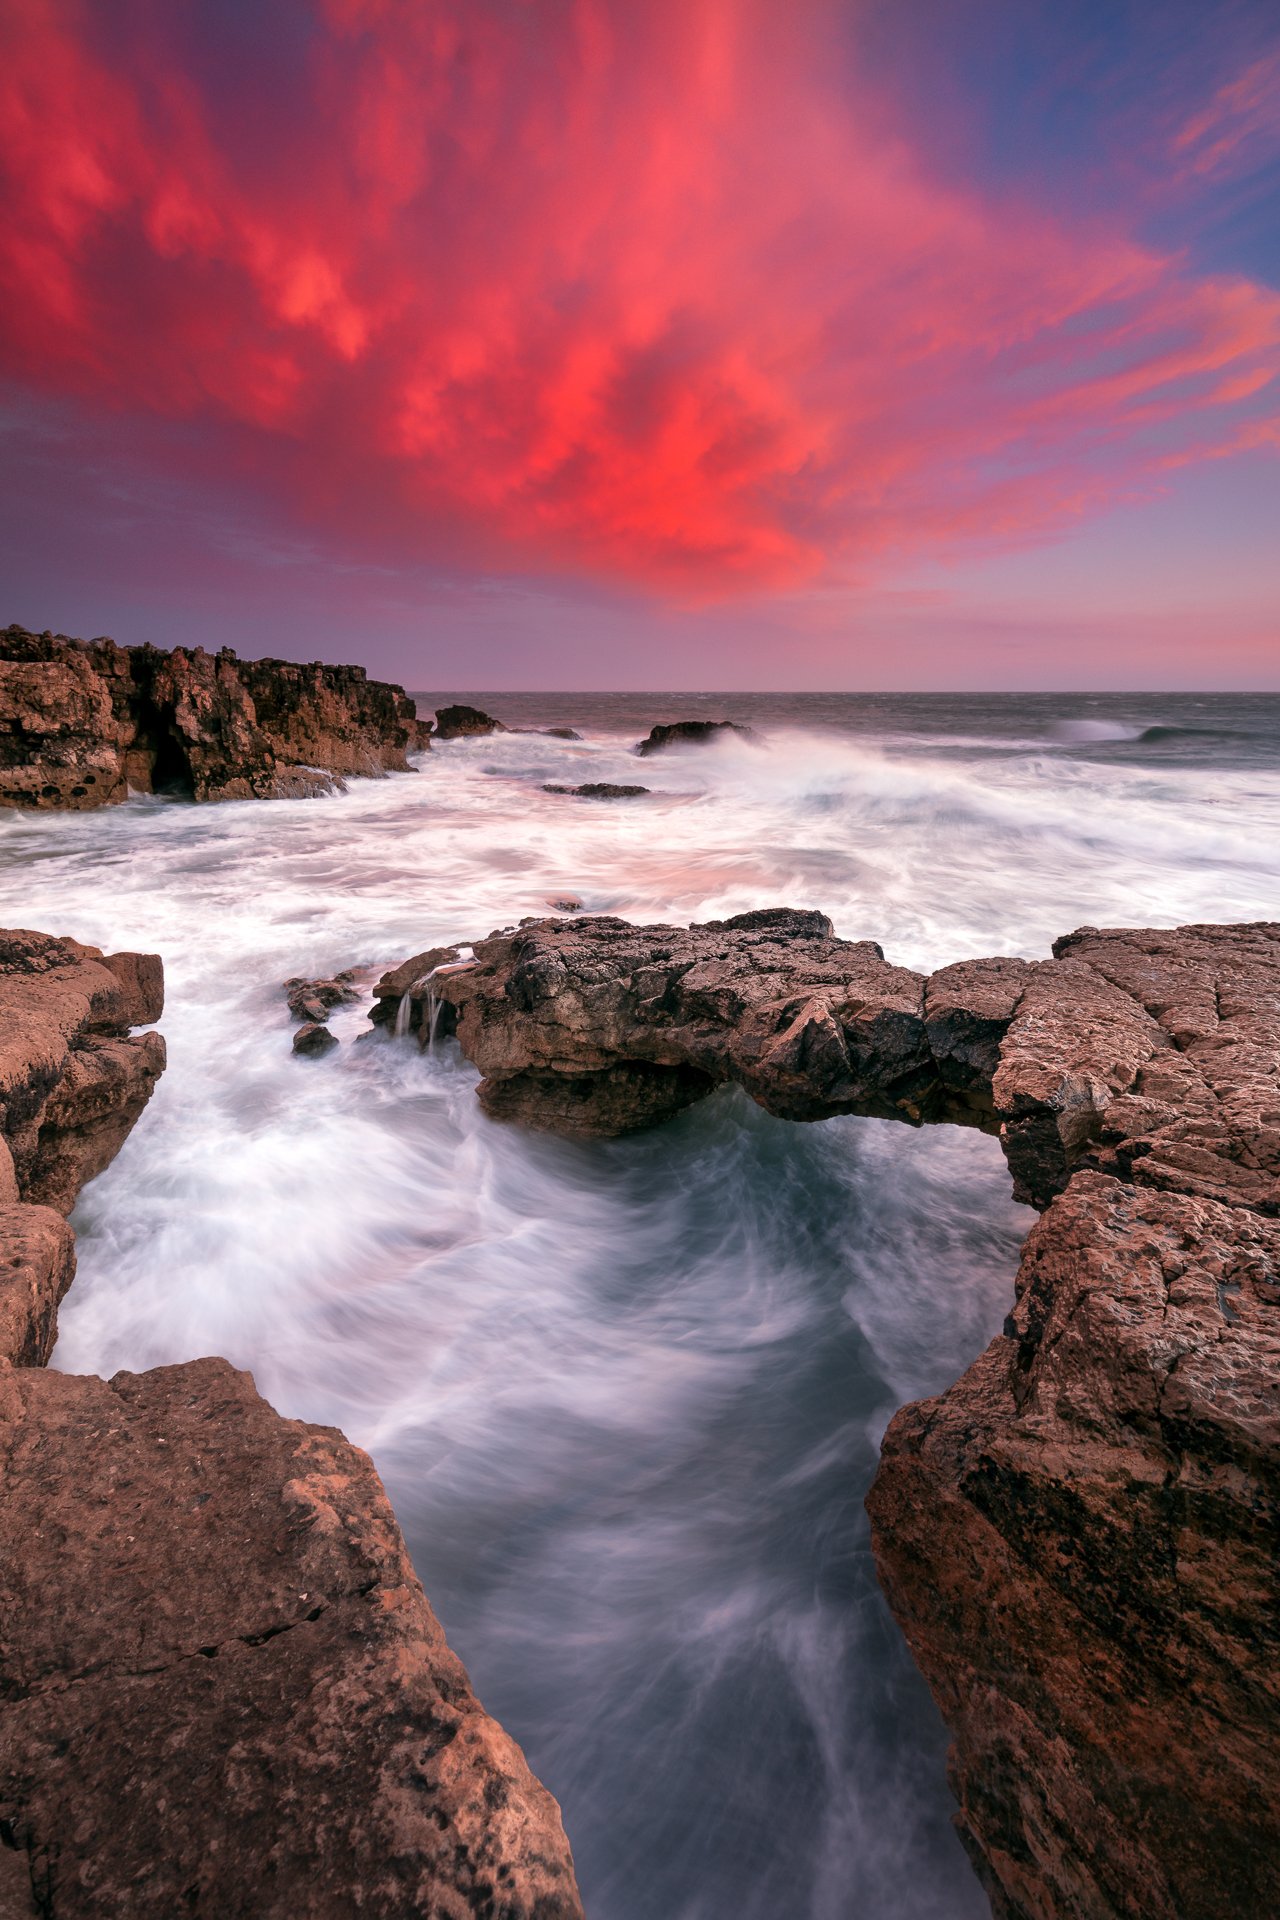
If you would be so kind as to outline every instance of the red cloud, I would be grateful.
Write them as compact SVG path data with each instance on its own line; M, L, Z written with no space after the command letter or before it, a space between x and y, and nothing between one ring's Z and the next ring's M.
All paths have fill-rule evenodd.
M464 0L327 0L281 98L241 101L174 46L171 17L125 6L109 45L93 8L31 0L9 7L0 80L0 164L8 177L0 256L8 289L0 355L17 377L110 405L229 428L295 511L354 541L380 528L404 547L431 547L478 530L493 552L703 593L814 576L889 548L1016 535L1080 512L1148 471L1218 452L1235 433L1260 446L1275 433L1264 391L1280 366L1280 297L1243 279L1199 278L1115 230L1077 230L924 174L908 138L834 66L822 5L771 8L762 0L577 0L537 7ZM1188 153L1216 153L1217 106L1187 132Z

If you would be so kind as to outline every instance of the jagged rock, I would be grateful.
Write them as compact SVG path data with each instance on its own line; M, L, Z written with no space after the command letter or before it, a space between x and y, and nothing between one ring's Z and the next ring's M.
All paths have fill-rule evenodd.
M581 1920L571 1861L555 1802L532 1776L518 1748L481 1709L422 1592L372 1464L334 1430L281 1419L225 1361L207 1360L104 1381L33 1370L0 1372L0 1531L7 1548L0 1614L0 1821L26 1871L37 1911L51 1920L165 1920L187 1911L227 1920L401 1920L409 1914Z
M128 791L180 793L199 800L257 797L308 797L340 786L342 775L377 775L407 768L406 747L417 744L414 703L400 688L368 680L362 667L239 660L232 650L121 648L108 639L84 642L10 626L0 637L0 805L43 808L86 808L123 800Z
M296 977L284 982L289 1012L297 1019L309 1022L324 1022L335 1007L357 1001L361 996L348 972L333 977L313 980Z
M615 918L535 922L475 945L476 967L440 978L437 993L457 1008L460 1044L485 1077L478 1092L488 1111L529 1124L596 1135L647 1125L728 1081L736 1081L772 1113L807 1120L839 1112L867 1112L916 1120L945 1113L994 1122L989 1106L949 1085L929 1046L922 976L888 964L876 943L837 941L825 915L777 908L689 928L635 927ZM548 1075L574 1079L574 1097L548 1108ZM626 1088L636 1089L636 1109L628 1115ZM593 1074L599 1078L600 1108L592 1104Z
M58 1307L75 1273L74 1235L61 1215L49 1207L11 1202L0 1205L0 1360L19 1366L45 1366L56 1342Z
M322 1057L340 1044L337 1038L322 1022L307 1021L294 1032L292 1043L293 1053L306 1057Z
M103 955L95 948L33 932L0 930L0 1129L10 1153L20 1198L68 1212L81 1186L110 1162L147 1102L165 1062L164 1042L157 1033L129 1034L130 1025L159 1018L164 998L160 959L151 955Z
M559 1811L505 1733L482 1712L425 1599L371 1463L334 1431L280 1419L223 1360L101 1380L44 1371L56 1334L56 1308L74 1273L74 1237L61 1215L28 1199L53 1183L66 1205L105 1152L102 1074L125 1076L111 1111L115 1146L141 1103L120 1057L126 1023L160 1015L163 975L154 955L114 955L33 932L0 933L0 1540L0 1910L7 1920L148 1920L188 1912L229 1920L318 1920L488 1913L512 1920L582 1920Z
M646 738L637 744L634 750L638 755L646 756L675 747L712 743L732 733L745 738L755 738L754 730L741 724L727 721L687 720L678 722L654 725Z
M490 1113L570 1134L614 1134L664 1118L728 1080L771 1110L797 1120L850 1111L998 1126L1018 1194L1046 1212L1027 1243L1007 1330L949 1392L895 1416L869 1503L881 1581L955 1737L951 1763L963 1833L1001 1920L1197 1920L1280 1912L1279 1616L1275 1604L1280 1477L1280 925L1077 932L1057 942L1051 961L969 960L924 977L890 965L874 943L835 940L823 916L775 909L687 929L598 920L534 922L477 943L475 968L441 980Z
M609 800L636 797L647 794L652 790L642 785L631 785L602 782L594 782L575 786L550 783L545 783L541 790L550 793Z
M504 724L481 710L464 704L458 704L439 709L436 714L433 738L444 740L479 736L509 731Z
M440 946L424 951L383 974L375 987L375 998L369 1017L375 1026L395 1028L405 996L409 996L409 1005L403 1030L423 1034L429 996L433 982L431 978L440 968L460 964L460 948ZM438 1038L455 1032L455 1013L451 1004L441 1001L437 1023Z
M1280 1536L1280 1223L1247 1210L1078 1173L1028 1239L1009 1328L946 1394L900 1411L890 1426L869 1504L880 1579L955 1738L951 1769L963 1833L989 1885L999 1920L1199 1920L1280 1912L1280 1771L1276 1743L1280 1621L1275 1605L1275 1558Z

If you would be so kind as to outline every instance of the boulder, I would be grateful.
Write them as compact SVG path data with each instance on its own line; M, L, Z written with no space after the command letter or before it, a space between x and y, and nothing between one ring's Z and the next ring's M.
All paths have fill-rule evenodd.
M504 724L481 710L464 704L456 704L439 709L436 714L434 738L442 740L481 736L508 731Z
M307 1057L322 1057L339 1045L339 1041L326 1025L313 1021L307 1021L294 1032L292 1043L293 1053Z
M575 786L545 783L542 790L549 793L568 795L593 799L608 800L631 798L648 794L651 790L645 786L595 782Z
M353 984L352 973L348 971L335 977L310 980L296 976L285 982L285 992L290 1013L297 1019L312 1022L324 1022L335 1007L357 1001L360 997L359 989Z
M732 734L747 738L756 738L754 730L741 724L728 721L687 720L655 725L645 739L637 744L634 751L641 756L648 756L658 752L680 747L712 744Z

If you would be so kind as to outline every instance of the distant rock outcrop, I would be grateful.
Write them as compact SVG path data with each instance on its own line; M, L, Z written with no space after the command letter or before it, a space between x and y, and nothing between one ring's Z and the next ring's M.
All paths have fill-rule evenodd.
M837 940L823 915L774 909L689 928L545 919L476 943L472 968L438 977L490 1114L569 1134L612 1135L665 1118L730 1081L774 1113L799 1120L852 1111L916 1121L959 1118L999 1132L1018 1195L1044 1211L1025 1248L1006 1329L951 1389L892 1420L868 1503L881 1582L954 1735L951 1769L964 1837L1001 1920L1201 1920L1280 1912L1280 1616L1275 1599L1280 1493L1280 925L1196 926L1170 931L1084 929L1055 943L1052 960L969 960L925 976L891 965L874 943Z
M708 744L731 734L754 739L754 730L741 724L728 721L687 720L678 722L654 725L647 737L637 744L634 750L639 755L646 756L675 747Z
M229 648L212 655L201 649L122 648L106 638L88 643L11 626L0 635L0 805L77 810L121 801L128 792L175 792L201 801L253 797L303 797L332 790L346 776L408 770L407 751L425 746L412 700L398 687L369 680L361 667L240 660Z
M648 794L651 790L643 785L632 785L603 782L592 782L574 786L551 783L544 783L542 790L549 793L602 800L613 800L637 797Z
M440 740L474 737L510 731L505 725L482 710L465 704L456 704L439 709L436 714L433 737Z

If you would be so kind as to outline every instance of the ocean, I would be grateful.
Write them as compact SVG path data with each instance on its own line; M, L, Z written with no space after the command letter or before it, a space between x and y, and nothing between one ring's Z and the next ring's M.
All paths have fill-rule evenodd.
M248 1370L281 1413L338 1425L376 1459L429 1595L476 1688L562 1804L590 1920L979 1920L988 1907L950 1825L944 1730L876 1586L862 1504L893 1409L952 1381L1001 1326L1030 1212L1012 1202L998 1142L975 1132L847 1118L802 1127L773 1119L726 1090L659 1130L612 1143L565 1143L485 1121L457 1046L368 1037L364 1005L333 1016L342 1047L322 1062L293 1057L282 981L358 965L376 972L434 944L470 940L571 898L585 911L683 923L777 903L824 909L842 936L878 939L890 960L923 969L982 953L1040 956L1073 927L1280 918L1280 697L420 694L419 711L467 698L517 727L576 726L580 743L520 732L439 745L417 769L322 800L196 806L155 797L80 815L0 813L0 921L165 957L170 1069L119 1157L78 1202L79 1276L63 1307L55 1366L109 1374L218 1352ZM735 718L756 736L638 761L630 747L656 720ZM541 791L595 779L645 783L648 798L604 804Z

